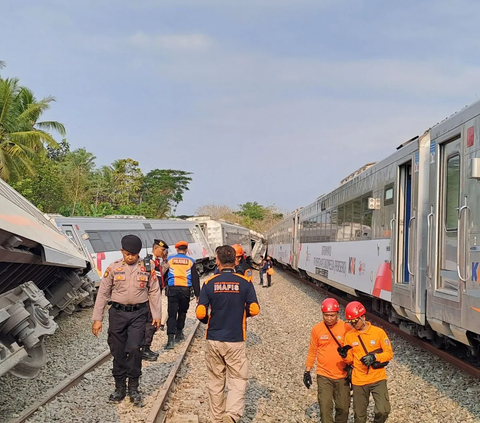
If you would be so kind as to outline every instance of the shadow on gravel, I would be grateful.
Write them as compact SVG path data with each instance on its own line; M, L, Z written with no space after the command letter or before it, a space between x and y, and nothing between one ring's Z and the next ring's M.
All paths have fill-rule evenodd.
M402 337L392 333L387 330L388 336L392 339L392 343L395 355L394 360L409 369L412 375L420 378L433 386L438 390L439 398L443 397L448 398L459 404L460 407L472 414L475 418L480 420L480 403L478 399L480 396L480 388L477 381L474 378L464 374L439 358L405 340L398 342L394 342ZM279 271L278 274L300 291L312 299L318 302L320 308L321 303L326 296L298 280L298 276L292 274L287 271ZM393 381L395 378L395 373L389 372L387 381ZM436 372L431 372L432 364L444 371ZM344 319L343 305L341 311L340 318ZM307 414L311 408L313 410L314 404L306 410ZM419 406L422 400L419 396L418 400ZM469 381L465 383L462 381Z
M249 382L246 393L246 399L245 403L246 405L244 414L241 420L242 423L249 423L253 421L257 412L258 408L258 402L261 398L270 399L271 395L270 391L267 387L260 385L256 379L250 379Z
M262 342L262 340L260 336L253 332L247 331L247 342L246 344L247 348L257 345L261 344Z
M320 414L319 410L319 406L317 402L313 402L305 411L305 417L312 420L316 422L317 420L318 422Z

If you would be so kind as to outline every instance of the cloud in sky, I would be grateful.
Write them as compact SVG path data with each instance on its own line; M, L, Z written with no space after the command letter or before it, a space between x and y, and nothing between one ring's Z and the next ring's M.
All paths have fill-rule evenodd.
M156 167L185 169L194 172L194 182L178 212L191 213L205 203L223 203L233 206L250 200L290 209L304 205L336 186L341 179L366 163L384 158L399 145L479 97L480 61L476 53L479 41L476 21L480 4L472 0L405 1L400 4L375 0L350 2L333 0L248 0L236 3L214 0L141 1L85 0L72 1L48 0L36 6L26 0L7 0L6 10L11 17L0 26L1 57L8 65L1 74L17 76L39 96L54 95L58 100L47 117L64 122L73 148L85 147L97 156L97 164L107 164L120 157L132 157L139 160L145 172Z

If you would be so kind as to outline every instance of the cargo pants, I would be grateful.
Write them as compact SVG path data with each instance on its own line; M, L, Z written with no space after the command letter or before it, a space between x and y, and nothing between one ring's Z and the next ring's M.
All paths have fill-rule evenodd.
M318 397L321 419L321 423L347 423L349 413L350 401L350 390L349 383L344 378L338 379L332 379L317 374ZM334 402L335 404L335 419L333 418L333 414Z
M156 332L156 327L152 325L153 318L151 312L149 305L148 307L148 312L145 331L145 338L144 347L150 347L152 343L154 336Z
M209 397L209 404L211 423L222 423L224 415L228 415L238 422L243 414L245 406L245 393L248 383L248 363L246 353L246 342L226 342L207 340L207 350L205 356L208 378L207 388ZM228 387L228 397L225 396L225 388Z
M114 377L121 377L126 376L130 378L137 378L141 376L142 360L142 355L141 348L144 342L145 332L148 310L148 305L135 311L129 312L116 309L112 307L109 311L109 320L108 337L107 341L113 358L113 368L112 373Z
M354 419L355 423L367 423L367 409L368 407L370 394L372 394L375 403L374 408L374 418L373 423L384 423L387 419L391 409L390 406L386 380L381 380L381 381L374 383L361 386L353 385L353 397Z

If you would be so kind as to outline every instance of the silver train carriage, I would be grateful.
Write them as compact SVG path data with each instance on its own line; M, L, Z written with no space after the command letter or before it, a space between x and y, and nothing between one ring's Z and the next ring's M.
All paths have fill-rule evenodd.
M218 246L240 244L242 247L247 257L251 257L253 248L252 245L251 231L248 229L239 225L226 222L222 220L214 220L207 216L199 216L197 217L187 219L189 220L197 222L204 233L209 243L214 251Z
M79 303L87 307L93 304L94 287L92 282L85 276L91 267L90 260L35 207L0 178L0 376L8 372L22 378L33 378L47 361L43 342L44 336L53 334L57 328L54 317L62 311L71 313Z
M144 248L141 253L142 258L151 251L155 239L163 239L169 246L169 255L177 254L174 245L179 241L184 240L189 243L188 254L196 260L196 265L200 274L214 268L214 254L202 231L195 222L174 219L162 220L146 219L140 216L114 216L102 218L80 217L65 217L51 214L51 219L69 238L83 249L92 259L94 267L90 273L91 279L95 281L97 287L105 270L110 263L123 257L120 251L122 237L129 234L137 235L144 242Z
M374 310L388 316L407 332L429 339L438 347L451 345L454 340L467 346L469 354L478 355L480 342L480 101L446 119L423 134L399 146L394 154L379 163L371 163L343 180L337 189L320 197L310 205L298 210L271 229L267 235L269 253L277 261L319 282L336 288L353 295L371 297Z

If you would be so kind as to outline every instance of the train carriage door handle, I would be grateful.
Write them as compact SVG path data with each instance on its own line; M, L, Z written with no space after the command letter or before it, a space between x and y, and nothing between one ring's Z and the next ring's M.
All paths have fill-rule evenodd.
M411 270L411 255L413 239L412 238L412 222L417 219L414 215L410 218L408 226L408 242L409 240L407 255L407 269L410 276L414 276L414 274ZM415 212L415 210L413 210L413 215Z
M393 272L394 271L393 267L394 253L394 244L395 224L396 220L395 218L395 214L393 214L393 216L390 222L390 228L391 232L390 239L390 265L389 263L390 271Z
M432 258L432 242L431 238L432 234L433 219L434 215L433 210L433 206L431 206L431 213L428 214L427 219L427 261L426 274L427 278L432 279L432 264L431 266Z
M467 197L465 197L465 204L460 208L458 216L458 225L457 248L457 273L460 280L465 283L467 282L467 264L466 260L467 238L466 230L467 226L463 218L468 209L467 202ZM461 252L461 247L463 247L463 258ZM462 276L462 269L465 272Z

